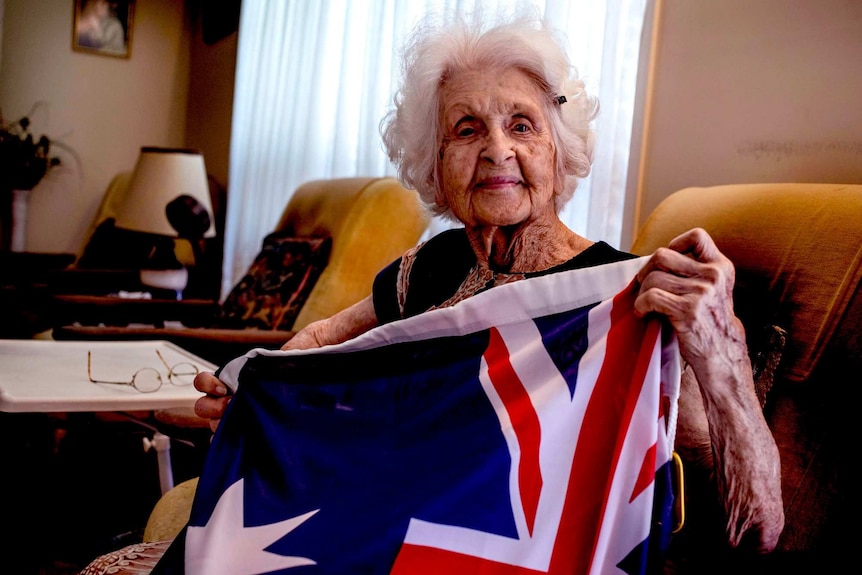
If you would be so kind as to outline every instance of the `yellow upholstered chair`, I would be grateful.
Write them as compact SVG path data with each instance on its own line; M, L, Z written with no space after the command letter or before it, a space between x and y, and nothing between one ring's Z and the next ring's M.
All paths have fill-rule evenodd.
M293 329L298 330L316 320L327 318L370 294L373 279L380 270L417 242L427 227L429 220L424 208L420 204L416 193L405 189L393 178L346 178L309 182L297 188L274 231L300 237L332 237L333 241L330 259L295 321Z
M143 534L143 542L155 542L173 539L181 531L188 521L190 515L191 505L199 478L191 478L180 483L162 495L154 507L147 521Z
M829 568L857 544L845 526L858 522L858 499L852 455L858 450L858 402L862 364L862 185L784 183L726 185L683 189L666 198L647 219L631 250L645 256L691 227L706 228L724 254L732 260L736 268L735 308L746 328L750 353L755 360L770 353L769 326L777 326L784 335L785 343L771 389L760 389L765 395L764 412L780 450L786 523L777 551L788 556L788 572L833 572ZM706 562L715 558L704 553Z
M858 451L857 410L862 357L862 186L825 184L748 184L684 189L668 197L653 212L637 236L631 251L645 256L691 227L704 227L736 266L737 280L734 296L736 309L746 327L755 367L775 376L756 373L756 381L761 382L764 411L781 453L783 494L787 521L777 552L785 555L785 569L738 568L726 571L717 570L723 524L710 531L719 545L694 550L703 552L697 563L676 573L755 572L840 572L829 569L855 549L854 531L844 528L857 520L854 454ZM154 525L166 522L162 516L183 508L179 518L187 518L193 490L181 484L182 491L163 495L171 504L157 505L150 520ZM685 542L687 526L696 527L700 518L690 512L699 506L687 504L686 525L676 540ZM782 333L784 345L774 345L774 334ZM174 536L178 529L177 524L159 536Z

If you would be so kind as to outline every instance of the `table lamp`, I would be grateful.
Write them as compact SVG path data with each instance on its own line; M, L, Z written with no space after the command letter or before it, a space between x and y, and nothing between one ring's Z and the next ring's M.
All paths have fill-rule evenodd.
M180 297L188 282L188 271L175 257L173 238L183 238L189 241L198 258L201 238L216 236L215 227L211 217L212 209L204 157L198 150L177 148L142 147L126 193L115 219L116 227L155 235L154 247L140 274L141 283L149 287L173 291Z

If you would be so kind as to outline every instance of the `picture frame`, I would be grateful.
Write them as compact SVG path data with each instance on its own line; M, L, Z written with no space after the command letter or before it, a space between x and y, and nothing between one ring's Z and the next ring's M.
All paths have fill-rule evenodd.
M73 51L119 58L129 58L131 53L133 22L135 0L74 0L74 15L72 31L72 47Z

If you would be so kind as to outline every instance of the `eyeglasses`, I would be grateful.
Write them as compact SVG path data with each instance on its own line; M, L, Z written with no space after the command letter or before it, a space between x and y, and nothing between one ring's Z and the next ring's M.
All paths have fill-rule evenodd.
M92 375L92 352L88 350L88 378L91 383L126 385L130 386L142 393L151 393L159 390L163 382L161 374L157 369L149 367L141 368L133 374L130 381L111 381L94 379ZM168 371L168 381L175 386L183 386L190 385L199 371L196 365L186 362L181 362L170 366L159 351L155 349L155 352Z

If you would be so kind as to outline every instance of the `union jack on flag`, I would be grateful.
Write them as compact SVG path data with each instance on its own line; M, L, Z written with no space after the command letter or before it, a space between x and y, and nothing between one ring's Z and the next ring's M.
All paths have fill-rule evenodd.
M630 574L654 572L668 539L673 505L670 472L680 374L676 339L659 318L638 318L633 310L635 276L643 258L508 283L452 306L382 326L346 343L303 352L256 350L225 365L219 376L237 391L212 442L188 524L154 573L221 574L291 573L340 574Z

